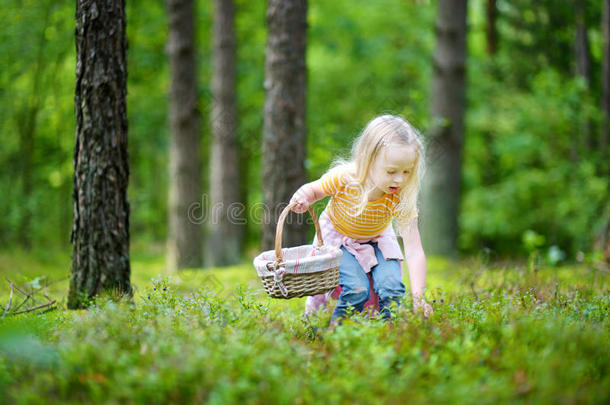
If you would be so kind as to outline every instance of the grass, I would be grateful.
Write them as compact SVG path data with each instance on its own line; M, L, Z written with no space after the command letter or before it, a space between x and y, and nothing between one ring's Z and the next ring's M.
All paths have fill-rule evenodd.
M0 323L0 396L10 403L261 403L554 403L606 403L610 402L609 305L607 270L589 265L533 269L515 264L490 264L476 258L454 263L438 258L429 258L428 297L436 312L428 321L409 311L409 296L392 325L357 315L339 327L329 328L329 312L307 319L302 316L304 299L276 300L266 298L251 263L222 269L190 270L165 275L163 255L144 252L132 254L132 280L136 288L134 304L100 300L94 308L84 311L66 311L62 300L57 311L6 317ZM60 252L31 255L18 252L0 253L0 274L23 283L40 276L59 281L48 288L49 296L61 299L67 293L70 257ZM7 302L8 282L0 291L0 303Z

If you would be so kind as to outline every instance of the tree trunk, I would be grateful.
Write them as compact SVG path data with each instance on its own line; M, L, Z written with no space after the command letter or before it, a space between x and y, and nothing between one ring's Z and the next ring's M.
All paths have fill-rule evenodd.
M436 26L437 43L434 58L434 70L432 83L431 115L433 119L433 125L431 129L427 154L427 170L423 188L422 222L424 247L430 254L455 255L457 248L458 220L459 209L465 99L465 82L467 15L467 0L439 0Z
M577 74L583 77L586 81L587 85L591 85L591 58L590 49L585 18L584 0L576 0L576 27L575 44L576 68Z
M74 160L74 186L73 191L74 219L71 237L73 248L72 275L67 307L74 309L86 306L90 299L104 291L114 295L131 295L129 248L129 206L127 195L129 170L127 144L128 124L126 110L127 49L125 7L124 1L108 2L97 2L90 0L78 0L76 7L76 40L77 54L75 100L76 126L76 138Z
M575 41L574 48L576 63L576 74L583 77L588 87L590 87L592 82L591 71L591 55L587 31L587 27L585 15L585 0L576 0L575 6L576 26ZM580 137L577 136L572 139L573 147L572 145L571 157L573 161L578 161L581 151L589 148L592 123L590 119L584 119L581 124Z
M487 48L488 54L493 55L497 52L497 28L496 24L497 16L497 11L496 0L487 0L486 9L487 21L486 30L487 44Z
M200 267L202 263L202 254L203 244L201 234L201 225L192 217L201 206L201 172L199 150L199 113L197 105L197 89L195 52L194 41L195 32L194 28L195 8L193 0L167 0L169 23L169 33L168 48L171 78L169 100L170 140L169 171L169 226L168 249L168 266L171 271L186 268Z
M307 0L268 0L267 16L268 36L266 48L265 83L266 96L264 114L263 151L263 190L266 215L264 227L263 244L264 249L270 249L274 242L277 217L292 195L306 180L304 164L305 148L305 133L306 65ZM306 243L307 227L303 225L301 218L291 217L286 220L284 246L297 246Z
M207 241L208 251L206 257L208 264L212 266L234 265L240 261L244 228L244 207L241 201L240 190L240 167L237 134L237 114L235 72L236 56L236 45L234 27L235 10L233 0L214 0L215 10L213 29L213 59L211 124L213 136L210 177L211 187L211 211Z
M603 42L602 80L602 99L601 101L603 118L602 129L599 145L602 157L606 157L607 153L608 143L610 128L610 0L603 0L602 24Z

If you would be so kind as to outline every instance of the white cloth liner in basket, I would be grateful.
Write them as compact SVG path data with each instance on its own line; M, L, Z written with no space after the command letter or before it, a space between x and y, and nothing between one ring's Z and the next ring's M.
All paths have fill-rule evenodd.
M305 245L294 248L288 248L282 249L282 254L284 261L282 267L284 267L286 272L294 274L319 272L321 268L331 268L340 261L342 253L338 248L328 246L316 247L310 245ZM274 249L262 253L255 258L253 262L258 274L260 277L273 276L275 272L269 270L268 265L272 267L276 260Z
M253 263L258 275L262 280L272 276L275 283L285 298L290 294L284 283L284 275L289 274L297 275L304 274L311 274L307 277L315 277L312 273L325 272L331 269L335 269L336 275L336 281L338 284L338 269L341 259L342 251L336 247L324 245L320 232L317 218L311 207L309 211L314 221L318 237L316 245L306 245L290 248L281 248L281 232L284 220L288 212L292 206L290 204L282 213L278 221L276 233L276 249L263 252L254 259Z

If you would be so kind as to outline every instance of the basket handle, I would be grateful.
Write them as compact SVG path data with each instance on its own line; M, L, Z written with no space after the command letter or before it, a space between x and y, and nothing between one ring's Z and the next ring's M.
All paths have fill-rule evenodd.
M279 217L276 229L275 247L276 261L276 265L279 265L283 261L281 249L282 235L284 223L287 216L291 209L299 203L293 202L284 208L282 212ZM318 246L323 246L323 241L316 213L311 205L308 210L313 220L316 231Z

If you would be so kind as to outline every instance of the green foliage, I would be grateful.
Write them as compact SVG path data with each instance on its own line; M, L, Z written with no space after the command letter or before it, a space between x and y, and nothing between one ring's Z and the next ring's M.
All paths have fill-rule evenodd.
M351 148L351 143L368 121L380 113L387 112L404 115L418 128L425 128L427 116L429 79L431 70L430 57L434 44L434 33L433 28L434 8L411 2L385 0L378 2L359 1L348 6L339 2L314 2L310 4L307 60L309 72L308 99L308 154L310 172L315 178L323 173L338 154L346 156Z
M576 23L576 2L566 2L562 0L540 0L536 1L524 0L497 0L497 5L500 17L498 23L499 38L500 45L511 52L502 52L497 56L503 61L498 67L504 79L523 88L529 88L529 78L550 67L557 69L567 76L572 75L572 67L574 63L574 53L573 49ZM601 3L582 1L590 4L585 23L589 26L596 26L600 21Z
M554 402L607 403L610 359L606 347L609 336L607 279L595 268L542 268L535 272L515 267L494 267L484 262L455 264L442 270L433 262L432 279L440 286L429 290L428 299L436 312L427 320L411 312L409 296L390 327L377 319L355 316L337 328L329 327L329 311L309 318L302 317L303 300L273 300L265 296L251 266L237 266L228 271L184 271L173 277L156 277L137 293L135 304L100 300L88 311L59 311L5 318L0 324L0 394L10 402L37 403L56 402L209 403L397 403L459 403ZM449 280L459 281L453 287Z
M529 255L520 240L527 229L546 237L541 253L555 246L571 260L578 251L588 252L596 232L609 217L608 166L598 149L601 114L599 110L601 45L600 2L587 2L584 19L590 39L593 73L591 85L574 76L573 44L575 28L574 5L560 0L498 0L498 51L493 57L486 53L485 0L469 1L468 102L464 154L462 206L459 241L463 253L474 253L485 247L503 255ZM7 0L0 10L1 21L11 21L0 30L0 101L3 107L0 113L0 194L0 244L13 246L28 240L35 246L67 248L72 218L71 194L74 127L74 2L56 1ZM385 112L402 114L426 135L432 62L435 40L435 2L392 0L373 1L309 1L308 21L307 166L310 179L318 178L338 155L346 156L354 138L372 116ZM166 52L167 18L163 2L127 1L129 150L131 170L129 192L131 207L131 233L134 244L140 246L165 240L167 232L168 148L167 100L169 74ZM246 210L249 248L258 251L261 227L260 213L253 208L262 201L260 168L264 96L265 2L236 0L238 133L239 139L243 197L251 209ZM197 2L197 38L204 191L209 183L207 176L210 149L211 1Z
M582 77L574 77L574 55L571 50L574 42L575 25L573 4L551 0L532 2L526 0L515 2L498 1L499 52L492 56L486 54L484 31L486 22L482 2L477 2L471 7L473 24L470 36L468 107L464 156L460 244L462 250L471 252L486 246L502 255L529 254L532 250L520 243L523 233L530 230L546 238L545 251L554 246L573 258L578 251L590 251L594 238L610 218L609 206L610 192L609 166L599 147L600 115L598 96L601 84L595 75L589 88ZM593 9L586 9L589 33L593 39L600 29ZM598 67L600 54L595 51L597 42L592 41L592 63Z
M66 62L73 53L73 14L72 3L51 1L18 1L10 0L3 5L0 15L3 21L7 21L0 34L0 101L3 106L0 116L0 140L2 144L0 163L2 170L0 177L0 194L4 195L0 203L0 210L4 213L0 218L0 243L9 243L18 238L22 240L37 241L42 235L46 235L46 241L60 241L66 244L69 234L69 223L71 168L74 129L73 92L74 65ZM44 220L31 222L29 227L24 226L24 219L33 215ZM24 175L31 172L31 191L27 191ZM33 142L27 140L31 135Z
M162 2L126 1L128 49L128 87L127 108L129 124L129 151L130 171L129 198L131 209L131 223L132 235L145 235L146 239L162 239L166 236L167 186L168 145L167 98L169 84L167 55L164 51L168 32L166 11Z
M462 233L460 237L463 249L471 249L482 244L505 254L519 251L519 241L524 230L531 229L545 236L549 242L573 253L591 248L593 238L609 218L608 204L610 181L606 175L600 151L591 147L582 129L598 119L595 107L581 81L577 80L568 81L552 71L546 71L534 77L531 93L505 91L492 84L484 89L486 106L469 114L471 132L466 140L464 178L466 188L461 216Z

